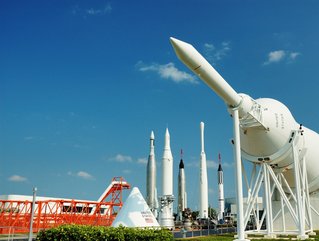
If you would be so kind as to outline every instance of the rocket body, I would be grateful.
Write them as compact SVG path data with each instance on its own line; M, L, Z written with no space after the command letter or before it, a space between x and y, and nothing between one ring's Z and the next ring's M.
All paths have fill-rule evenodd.
M266 162L273 165L275 169L283 170L290 187L294 188L293 165L293 149L290 144L293 137L292 133L299 129L299 125L295 120L288 108L283 104L276 100L268 98L253 99L247 95L237 93L219 74L192 45L176 39L172 37L170 40L179 59L211 88L216 94L222 98L230 109L237 108L240 122L240 139L242 155L246 160L257 163ZM299 138L294 145L300 150L307 150L306 155L307 178L309 183L309 193L319 190L319 165L317 160L319 155L319 134L305 127L302 127L303 134L303 138Z
M202 121L200 124L201 144L200 164L200 178L199 182L200 198L200 208L199 212L200 218L208 218L208 189L207 172L206 155L204 149L204 124Z
M169 229L173 229L174 227L173 208L173 199L174 201L173 192L173 157L171 152L170 143L170 137L168 129L166 129L165 138L164 151L162 161L162 189L161 206L160 221L160 225Z
M165 138L164 151L162 160L163 170L162 168L163 173L162 188L162 195L173 195L173 157L171 152L170 143L170 137L168 129L166 129Z
M223 170L220 161L218 169L218 184L219 196L218 203L219 205L218 220L222 220L224 217L225 204L224 197L224 191L223 174Z
M154 143L155 139L153 131L151 132L150 141L150 153L148 158L147 167L147 174L146 187L147 185L146 192L146 201L151 210L155 217L157 217L157 202L156 181L156 164L154 147Z
M187 204L186 197L186 181L185 177L184 164L182 159L181 158L179 166L178 185L178 212L179 220L182 221L182 213L185 209Z

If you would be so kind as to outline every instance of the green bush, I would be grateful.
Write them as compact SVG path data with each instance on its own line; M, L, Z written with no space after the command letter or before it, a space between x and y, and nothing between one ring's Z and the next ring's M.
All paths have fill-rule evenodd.
M65 225L55 228L40 231L36 239L38 241L107 241L160 241L170 241L174 240L171 232L167 230L163 229L146 229L119 227L117 228L111 227L85 226L77 225Z

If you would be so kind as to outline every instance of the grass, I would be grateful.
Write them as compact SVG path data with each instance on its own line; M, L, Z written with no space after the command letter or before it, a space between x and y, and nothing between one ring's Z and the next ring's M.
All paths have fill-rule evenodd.
M196 237L180 239L176 239L174 240L181 241L185 240L198 241L233 241L234 239L234 234L223 234L221 235L213 235L202 237ZM275 241L279 241L296 240L296 236L288 236L278 235L278 238L276 239L266 239L261 236L249 237L248 239L251 241L269 241L273 240ZM309 236L311 237L307 240L317 240L319 241L319 231L315 231L317 235L313 236Z

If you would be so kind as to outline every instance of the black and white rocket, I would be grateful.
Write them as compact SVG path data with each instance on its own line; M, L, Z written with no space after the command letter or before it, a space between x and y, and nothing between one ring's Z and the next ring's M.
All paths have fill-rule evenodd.
M182 216L182 212L184 211L187 206L187 200L186 185L186 181L184 167L183 156L183 152L181 149L181 159L179 165L178 185L178 218L181 222L183 220Z
M156 218L157 216L158 202L157 198L156 179L156 166L155 153L154 148L155 150L155 143L154 145L155 138L154 133L152 130L150 137L150 153L148 159L147 165L146 190L146 201L150 209Z
M199 217L202 218L208 218L208 190L207 171L206 156L204 148L204 124L202 121L200 124L201 141L201 145L200 164L200 178L199 182L200 194L200 203Z
M164 151L162 161L162 192L161 203L160 220L160 225L169 229L174 229L173 205L174 198L173 193L173 157L171 152L170 143L170 137L169 133L168 128L166 129L165 138Z
M221 164L221 155L219 154L218 158L219 158L218 175L218 181L219 197L218 201L219 205L218 220L223 220L224 216L225 205L224 198L224 192L223 175L223 170Z

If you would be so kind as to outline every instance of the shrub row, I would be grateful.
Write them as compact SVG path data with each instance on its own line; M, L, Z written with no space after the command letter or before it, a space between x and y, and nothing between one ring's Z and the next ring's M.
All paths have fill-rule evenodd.
M37 236L36 240L39 241L107 241L154 241L172 241L173 237L172 233L168 230L162 229L145 229L121 227L114 228L114 227L85 226L79 225L63 225L56 228L45 230L40 231Z

